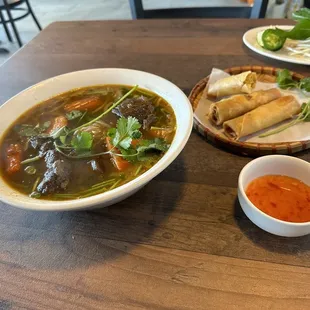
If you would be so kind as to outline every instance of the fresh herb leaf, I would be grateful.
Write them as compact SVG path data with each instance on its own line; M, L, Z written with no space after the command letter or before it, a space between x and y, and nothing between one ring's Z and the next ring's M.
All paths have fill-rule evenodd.
M32 125L24 124L20 124L22 125L16 125L14 128L14 129L20 136L24 136L28 137L33 136L37 134L37 132Z
M295 40L305 40L310 37L310 19L303 19L305 20L300 20L295 26L294 28L290 30L287 34L287 38L289 38Z
M310 92L310 77L309 77L302 79L299 84L299 87L303 90L309 92Z
M300 21L305 19L310 20L310 9L306 8L301 8L301 9L292 13L292 18L296 21Z
M137 157L138 153L137 152L134 148L130 147L129 149L121 149L120 147L121 155L124 159L125 159L130 162L135 162L137 161Z
M130 136L132 135L134 131L136 131L141 128L141 125L137 119L133 117L129 116L127 119L127 131Z
M118 131L120 136L124 136L127 135L127 126L129 118L128 119L124 117L122 117L118 119L116 129L117 127L117 131Z
M294 81L292 78L292 76L289 70L285 69L278 71L277 78L276 80L279 87L283 89L298 87L298 82Z
M78 110L74 110L72 111L65 114L67 115L65 115L68 120L73 120L82 116L84 114L80 111Z
M69 130L66 126L64 126L54 131L49 135L46 135L54 139L56 139L60 137L61 136L66 136L68 134Z
M148 160L152 157L153 157L156 152L164 152L168 150L169 146L163 139L155 138L156 139L148 140L143 140L139 141L139 143L136 148L130 147L128 150L120 149L121 151L122 157L131 162L140 161L144 161Z
M302 79L298 82L294 80L293 79L291 74L289 70L285 69L278 71L276 80L279 87L283 89L293 88L295 87L307 92L310 92L310 77L304 78Z
M115 128L111 128L107 131L107 135L112 138L115 136L117 129Z
M59 137L60 142L64 145L66 144L66 140L67 136L65 135Z
M130 145L131 147L132 138L130 137L126 137L119 142L119 146L125 149L129 149Z
M102 118L103 116L107 114L117 106L124 100L132 94L136 89L137 91L138 85L136 85L123 96L113 104L106 110L101 114L90 121L78 127L73 129L69 132L73 132L84 127L94 123L98 120Z
M110 129L108 133L108 134L112 139L112 143L115 147L122 148L126 150L131 146L132 139L137 139L141 137L142 133L138 130L141 126L141 125L137 119L133 117L129 116L128 118L122 117L117 121L117 124L116 129Z
M72 147L74 147L76 152L79 153L85 153L85 151L87 151L91 149L93 143L93 139L92 135L88 132L83 131L72 137L71 143Z
M138 130L136 130L132 132L131 137L134 139L140 139L142 137L142 133Z
M278 28L270 28L265 30L261 35L261 40L257 39L260 45L269 50L274 51L278 50L282 48L287 38L294 40L307 40L310 36L310 9L302 9L296 12L295 12L293 16L297 23L290 31L286 31Z
M118 146L119 142L120 142L121 138L120 134L118 130L117 129L113 138L112 142L114 146Z
M158 138L153 139L155 140L142 140L137 148L137 150L139 153L148 151L152 150L167 151L168 147L168 145L165 141L165 140Z
M28 137L37 136L41 134L45 131L50 127L51 123L50 121L47 121L42 124L38 124L35 126L27 124L23 124L17 125L14 127L14 130L21 136Z
M45 128L42 128L37 126L35 127L31 125L26 124L22 124L20 125L16 125L14 128L14 129L20 136L29 137L36 136L45 130Z
M301 107L302 111L300 114L302 115L302 117L303 121L308 122L310 121L310 102L306 103L303 103Z

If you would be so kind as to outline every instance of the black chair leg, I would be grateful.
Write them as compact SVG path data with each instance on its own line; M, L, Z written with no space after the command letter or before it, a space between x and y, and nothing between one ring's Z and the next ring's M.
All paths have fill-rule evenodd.
M29 0L25 0L27 6L30 13L34 20L36 24L40 31L41 30L42 30L41 26L36 17L29 2Z
M7 26L5 19L3 15L2 10L0 10L0 20L3 25L5 32L9 41L11 42L13 41L12 38L11 34Z
M19 45L19 47L23 47L21 46L23 45L18 32L17 28L16 28L14 20L11 13L10 8L7 2L7 0L2 0L4 1L4 5L8 16L9 21L13 29L13 31L15 35L17 41Z

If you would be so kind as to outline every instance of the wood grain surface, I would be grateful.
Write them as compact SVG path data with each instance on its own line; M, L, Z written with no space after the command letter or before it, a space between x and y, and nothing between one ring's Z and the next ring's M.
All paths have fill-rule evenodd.
M247 309L309 309L310 259L310 237L282 238L264 232L249 221L242 211L236 197L238 175L243 167L251 158L239 156L214 147L194 131L183 152L171 165L144 188L128 199L108 208L84 212L27 212L0 203L0 309ZM0 105L23 89L49 77L72 71L100 67L121 67L139 69L157 74L174 82L188 94L197 81L208 75L212 67L224 68L242 65L267 65L285 68L307 75L309 67L271 60L255 54L242 44L242 34L250 28L262 25L291 23L285 20L199 20L162 20L71 22L54 23L0 67ZM310 151L295 155L305 160L310 161Z

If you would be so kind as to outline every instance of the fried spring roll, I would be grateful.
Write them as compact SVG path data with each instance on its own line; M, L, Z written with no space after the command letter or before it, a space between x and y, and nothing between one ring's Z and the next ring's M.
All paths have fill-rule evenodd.
M223 126L224 132L229 138L234 139L238 139L258 131L265 129L278 123L285 120L290 118L301 111L301 107L297 100L292 96L284 96L269 103L261 106L243 115L231 120L224 122Z
M218 102L211 104L210 109L208 116L211 122L216 125L220 125L224 122L231 119L235 118L248 112L258 107L274 100L281 97L281 92L275 88L271 88L273 89L257 91L247 95L236 95L231 97L227 99L224 99Z
M251 93L253 90L256 84L257 77L255 72L247 71L242 73L224 78L217 81L209 87L208 91L208 95L215 97L220 97L228 95L232 95L242 93Z

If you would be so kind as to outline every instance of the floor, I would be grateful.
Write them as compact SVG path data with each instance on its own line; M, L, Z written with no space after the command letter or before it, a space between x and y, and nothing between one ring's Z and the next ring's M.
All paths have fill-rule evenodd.
M43 28L55 21L74 20L96 20L119 19L131 19L131 15L128 0L92 0L88 1L82 0L30 0L34 11L38 18ZM143 1L145 8L179 7L200 6L219 6L225 4L225 6L237 6L244 5L238 0L155 0L145 0ZM28 17L17 22L16 24L19 30L23 43L29 42L32 38L38 34L38 30L31 17ZM0 54L0 65L8 59L12 54L18 50L17 43L8 43L2 26L0 26L0 41L2 42L1 47L6 47L10 52L6 54Z

